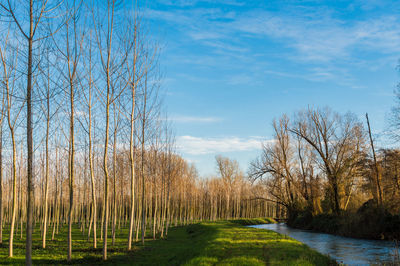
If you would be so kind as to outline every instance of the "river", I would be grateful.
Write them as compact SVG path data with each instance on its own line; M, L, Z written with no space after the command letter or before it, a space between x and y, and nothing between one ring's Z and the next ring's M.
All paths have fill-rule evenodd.
M396 255L396 247L395 243L391 241L375 240L367 240L344 237L328 234L314 232L305 230L301 230L288 227L286 224L280 223L278 224L269 224L255 225L250 227L272 230L281 234L287 235L295 239L324 254L329 255L337 261L337 262L348 265L359 265L382 264L392 264ZM400 250L397 246L397 254L399 254Z

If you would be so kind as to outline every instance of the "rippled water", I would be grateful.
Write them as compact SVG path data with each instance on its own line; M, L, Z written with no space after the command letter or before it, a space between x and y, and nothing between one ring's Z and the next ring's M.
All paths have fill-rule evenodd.
M302 242L321 253L329 255L340 263L343 263L349 265L361 265L378 264L393 263L396 250L395 243L391 241L373 240L367 240L344 237L327 234L319 233L291 228L285 224L279 223L281 224L271 224L255 225L250 227L266 229L272 230L279 233L287 235L297 240ZM400 250L397 246L397 252L400 252Z

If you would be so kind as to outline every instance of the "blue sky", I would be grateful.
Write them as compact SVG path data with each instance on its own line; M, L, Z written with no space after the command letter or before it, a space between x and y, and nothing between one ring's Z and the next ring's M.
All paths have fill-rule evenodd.
M372 126L378 136L385 130L390 110L394 103L393 91L399 81L399 75L396 69L400 55L400 6L394 1L254 1L229 0L188 1L156 0L142 3L143 13L150 26L151 32L162 46L160 61L163 78L164 99L170 117L175 125L178 150L186 159L195 163L201 175L212 175L215 171L215 155L221 154L238 160L243 170L247 169L248 163L260 154L260 141L272 138L272 119L286 113L290 115L297 110L308 107L329 106L334 110L341 112L352 111L363 120L365 112L369 113Z

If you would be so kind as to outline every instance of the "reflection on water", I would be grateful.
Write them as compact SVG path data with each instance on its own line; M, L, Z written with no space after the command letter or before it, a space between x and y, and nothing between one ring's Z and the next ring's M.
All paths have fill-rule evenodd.
M393 256L395 252L395 245L393 241L370 240L357 239L338 236L290 228L285 224L279 223L281 224L271 224L255 225L250 227L273 230L279 233L287 235L297 240L302 242L321 253L329 255L340 263L351 265L361 265L376 264L393 263Z

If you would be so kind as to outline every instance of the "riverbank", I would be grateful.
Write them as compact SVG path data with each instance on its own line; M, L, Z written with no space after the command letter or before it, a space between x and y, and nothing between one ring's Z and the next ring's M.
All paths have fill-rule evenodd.
M144 247L139 244L135 244L132 251L126 251L126 230L118 232L115 246L109 245L109 259L106 263L101 260L101 240L98 244L98 249L94 250L86 239L76 227L74 235L73 260L69 263L65 260L66 250L66 244L64 232L54 241L49 241L46 250L39 249L40 241L37 234L34 240L34 246L33 263L37 265L53 264L92 265L106 265L110 264L121 265L246 265L335 265L334 261L299 242L291 238L272 231L247 227L243 225L270 223L273 220L265 219L242 219L237 220L210 222L203 222L191 225L171 228L168 234L168 238L163 240L155 240L147 239ZM24 263L24 256L23 241L18 240L16 244L16 257L12 259L7 258L7 240L0 248L0 258L1 264L19 265Z
M325 214L313 215L307 211L299 212L294 216L288 220L287 225L294 228L343 236L356 238L378 240L400 240L400 215L393 215L383 208L379 208L371 205L365 204L355 212L349 211L343 211L340 215L330 214Z
M292 228L282 223L277 224L271 224L255 225L251 227L270 230L292 237L323 254L328 254L338 262L344 265L400 265L399 254L400 250L396 244L391 241L371 240L344 237L331 234L320 233L311 231Z

